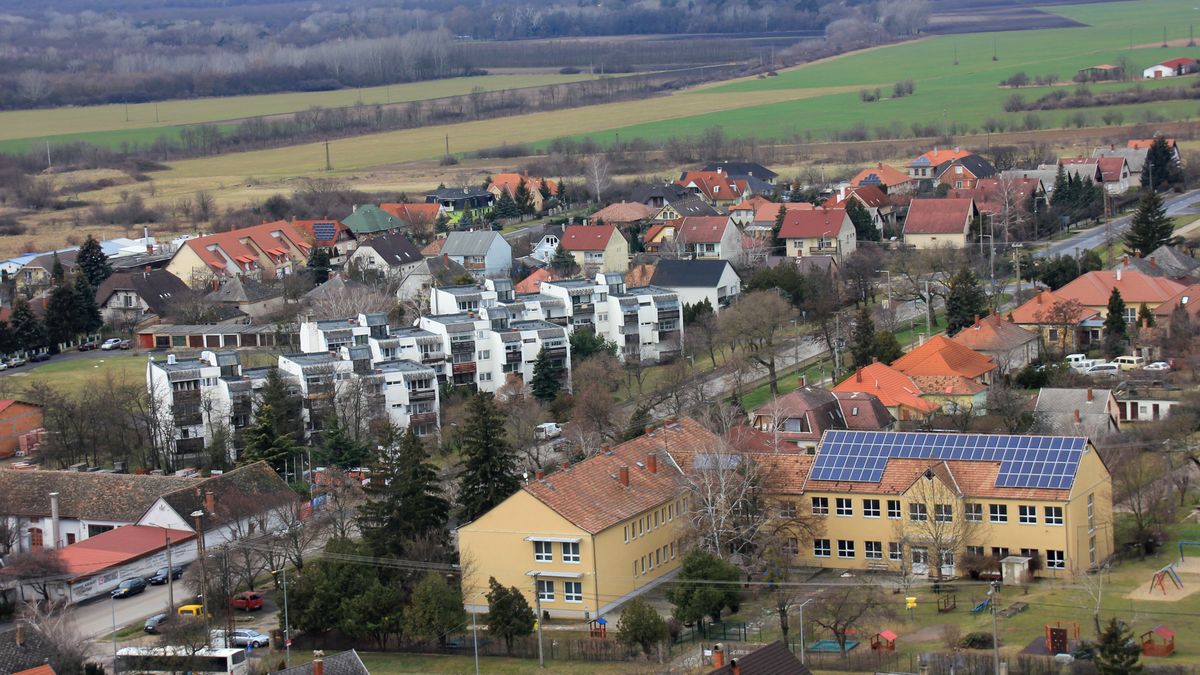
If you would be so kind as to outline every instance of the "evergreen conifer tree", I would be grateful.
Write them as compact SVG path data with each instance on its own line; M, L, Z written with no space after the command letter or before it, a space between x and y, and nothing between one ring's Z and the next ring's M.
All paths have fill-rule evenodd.
M851 339L850 351L856 368L868 365L872 362L875 336L875 327L868 307L864 305L859 309Z
M376 555L403 557L411 542L418 539L432 537L443 544L446 539L446 524L450 509L449 502L443 497L436 469L431 463L424 443L410 428L401 438L398 446L381 451L372 466L372 480L366 489L368 500L360 509L357 522L365 540Z
M61 283L65 278L65 269L56 250L52 255L51 279L54 284Z
M539 192L544 202L553 197L554 195L545 178L541 178L538 187Z
M544 347L539 351L536 359L530 384L531 391L538 400L546 403L555 399L562 387L562 369L555 364L546 352Z
M507 440L504 417L495 404L492 394L480 392L474 395L467 404L467 416L463 424L462 451L465 466L460 476L458 495L460 520L467 521L474 520L511 495L520 487L516 456Z
M1067 194L1068 186L1068 176L1064 165L1060 163L1057 168L1053 189L1053 201L1056 206L1060 198L1064 198Z
M772 230L771 252L775 255L784 255L786 252L786 243L781 239L780 235L781 229L786 219L787 209L786 205L781 205L778 211Z
M43 349L47 343L44 327L32 310L27 300L22 297L16 300L10 319L13 343L16 348L29 352L34 352Z
M1130 229L1124 235L1125 250L1131 254L1141 253L1144 257L1163 245L1173 245L1178 239L1174 234L1174 222L1167 214L1160 195L1153 191L1147 191L1140 201L1136 210L1131 219Z
M949 293L946 300L947 328L948 335L953 335L962 329L973 324L976 318L986 312L987 300L977 276L968 267L963 267L949 280Z
M574 256L570 253L566 251L561 242L560 242L556 248L555 252L550 261L550 266L552 270L562 278L570 278L579 273L579 266Z
M278 473L283 474L286 470L287 461L299 453L300 448L289 433L277 433L276 428L279 424L279 416L269 403L260 403L255 413L255 423L244 430L243 437L245 446L239 461L240 466L258 461L265 461Z
M307 262L307 267L311 271L314 283L319 284L323 284L329 279L331 266L330 255L328 249L321 247L316 247L311 253Z
M497 201L494 210L496 217L501 218L518 218L522 213L521 208L514 200L507 191L501 191L501 196Z
M529 187L524 178L521 178L516 188L514 200L521 214L534 214L534 201Z
M849 198L846 201L846 211L855 227L857 241L880 241L882 236L869 211L857 199Z
M1171 185L1179 181L1179 168L1173 152L1165 137L1157 135L1148 150L1144 162L1140 179L1142 188L1156 190L1162 187Z
M1110 296L1107 307L1107 315L1104 322L1104 343L1106 355L1110 358L1120 355L1123 351L1127 334L1126 305L1118 289L1114 287Z
M90 233L77 253L76 260L77 264L93 288L98 288L102 282L112 274L112 269L107 256L103 251L99 243Z
M1134 639L1127 625L1113 617L1103 631L1098 642L1094 665L1100 675L1135 675L1145 671L1139 661L1141 647Z
M1142 327L1153 328L1155 325L1155 314L1148 308L1147 304L1143 303L1139 306L1138 317L1138 328Z
M75 297L75 318L74 325L76 333L90 334L100 329L104 323L95 296L95 289L81 269L75 276L73 286Z
M60 344L70 342L76 333L77 316L76 297L74 287L68 283L60 282L54 287L46 304L45 325L47 338L54 349Z

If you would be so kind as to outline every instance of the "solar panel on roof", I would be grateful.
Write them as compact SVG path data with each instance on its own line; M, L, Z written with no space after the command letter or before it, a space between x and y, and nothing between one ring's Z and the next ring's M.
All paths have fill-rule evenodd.
M318 222L313 225L314 238L319 241L328 241L334 238L336 229L334 223L330 222Z
M810 474L814 480L877 482L881 479L888 459L895 458L948 460L953 459L1000 462L1000 467L996 482L998 487L1046 487L1062 489L1071 487L1081 456L1086 447L1086 439L1081 437L1021 436L900 432L869 432L838 430L826 433Z

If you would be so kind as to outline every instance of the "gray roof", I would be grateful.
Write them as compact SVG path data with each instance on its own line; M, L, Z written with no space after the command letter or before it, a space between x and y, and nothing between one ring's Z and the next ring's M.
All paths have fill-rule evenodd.
M334 275L323 284L316 286L302 296L306 299L316 299L328 297L335 293L341 293L346 290L353 292L367 289L367 286L358 282L343 279L340 275Z
M1131 257L1128 261L1128 265L1149 276L1162 277L1173 279L1190 278L1200 276L1197 271L1200 266L1199 261L1173 247L1164 245L1143 257ZM1116 270L1125 266L1125 261L1120 261L1112 269Z
M442 248L442 253L452 256L482 256L487 254L496 239L502 239L501 234L491 231L458 231L449 233Z
M1094 441L1119 431L1106 405L1113 395L1109 389L1088 388L1080 389L1056 388L1044 388L1039 392L1034 411L1034 424L1030 433L1069 436L1085 435ZM1079 414L1079 422L1074 418L1077 410Z
M337 363L340 359L328 353L300 353L296 354L286 354L281 357L289 360L302 366L312 366L329 365Z
M204 525L209 528L246 516L248 512L263 511L297 501L297 495L267 463L259 461L205 479L191 487L176 490L164 496L164 501L180 515L186 518L192 512L205 508L205 492L213 492L214 513L205 516Z
M694 288L716 288L726 268L730 266L730 262L723 260L661 260L656 266L651 280L651 284L662 287L673 288L683 287Z
M1148 152L1148 148L1134 149L1136 148L1114 147L1102 147L1094 149L1091 156L1094 158L1109 157L1124 157L1128 164L1131 174L1140 175Z
M400 266L420 261L422 257L419 250L405 234L397 233L377 236L359 244L359 248L371 248L390 266Z
M696 195L690 197L668 201L672 208L679 213L680 216L710 216L721 215L717 209Z
M722 171L732 178L741 178L752 177L766 181L775 179L779 174L756 162L710 162L701 171Z
M433 368L408 360L393 360L380 362L375 364L375 368L384 372L426 373L433 375L434 373Z
M116 291L133 291L149 306L149 311L160 317L167 314L171 305L180 303L196 295L186 284L173 274L164 270L150 270L152 271L120 272L112 274L100 284L95 296L98 304L104 304Z
M1000 174L1001 179L1018 179L1027 178L1040 180L1045 190L1049 193L1053 192L1055 182L1057 175L1057 170L1052 168L1048 169L1039 168L1037 169L1013 169L1002 171Z
M282 296L282 291L278 291L252 279L234 276L224 281L219 289L208 294L205 298L209 302L232 303L249 303L262 301Z
M0 514L28 516L44 516L50 513L50 493L57 492L60 496L60 517L129 523L136 522L158 498L177 490L202 484L198 479L185 477L62 471L20 471L0 470Z
M14 673L33 668L50 663L51 658L56 652L51 642L45 638L38 632L27 626L23 626L21 644L17 644L17 632L15 628L0 632L0 673Z
M323 672L327 675L370 675L370 673L355 650L352 649L323 657ZM314 672L312 662L279 671L271 671L275 675L310 675Z

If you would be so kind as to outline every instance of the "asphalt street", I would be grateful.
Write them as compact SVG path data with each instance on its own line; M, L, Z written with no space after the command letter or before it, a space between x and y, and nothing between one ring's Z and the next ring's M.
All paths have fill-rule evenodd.
M79 634L82 638L91 639L107 635L113 631L115 609L115 624L118 629L135 622L141 622L153 614L168 611L168 590L166 585L148 586L145 592L128 598L113 600L106 598L95 599L76 606L75 611L75 618ZM179 605L191 595L185 586L176 581L174 585L175 603Z
M1110 231L1116 245L1119 246L1120 236L1129 228L1132 213L1113 220L1110 225L1103 224L1088 230L1082 231L1064 240L1052 243L1034 253L1034 257L1041 258L1052 257L1064 254L1074 256L1079 251L1095 248L1104 243ZM1193 208L1193 204L1200 200L1200 190L1194 190L1163 200L1169 217L1182 215L1190 212L1200 214L1200 209Z

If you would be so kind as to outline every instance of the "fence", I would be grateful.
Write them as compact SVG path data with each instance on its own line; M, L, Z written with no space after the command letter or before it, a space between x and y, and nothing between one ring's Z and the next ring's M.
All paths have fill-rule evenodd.
M304 651L316 649L341 650L352 648L369 651L474 655L475 645L471 632L449 637L444 645L434 642L390 642L382 647L369 640L356 640L335 631L320 635L303 634L293 637L293 651ZM551 631L543 635L543 652L545 660L614 661L628 661L645 659L640 647L623 644L614 639L576 638L556 638ZM479 656L511 656L517 658L536 660L538 656L538 643L536 635L514 639L511 654L503 641L481 632L478 642ZM669 659L671 647L667 646L663 654L664 659Z

